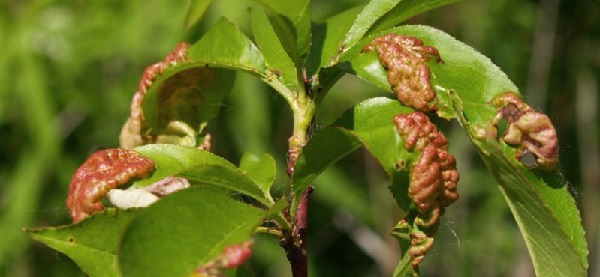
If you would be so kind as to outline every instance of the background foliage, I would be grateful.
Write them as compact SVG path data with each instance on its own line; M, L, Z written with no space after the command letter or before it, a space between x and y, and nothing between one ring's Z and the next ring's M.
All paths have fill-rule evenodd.
M161 59L179 40L195 41L220 15L224 15L247 31L250 27L246 0L215 1L201 22L186 32L183 27L189 1L114 1L4 0L0 5L0 190L0 276L81 276L79 269L66 257L27 238L20 228L27 226L45 226L69 223L64 201L71 175L88 154L98 148L116 146L120 128L127 116L130 99L145 66ZM428 24L445 31L477 49L490 58L509 75L536 109L547 112L557 129L561 145L561 170L581 208L590 248L590 276L600 276L600 268L594 261L598 260L600 216L598 206L600 183L598 96L600 81L600 9L597 1L523 0L466 0L411 19L410 23ZM309 218L310 276L389 276L397 259L396 241L387 234L399 216L387 189L384 172L365 151L357 151L318 178L319 185L312 199ZM534 273L522 239L497 187L458 126L440 121L450 141L462 176L459 188L461 199L448 210L440 228L439 239L422 264L423 276L530 276ZM239 75L233 90L216 121L210 125L215 151L238 165L242 152L271 153L283 169L291 116L280 97L252 76ZM387 94L349 75L334 87L318 112L320 123L329 123L347 108L368 97ZM258 239L251 266L257 276L287 276L290 270L282 250L273 240ZM311 5L317 20L363 2L358 0L316 1Z

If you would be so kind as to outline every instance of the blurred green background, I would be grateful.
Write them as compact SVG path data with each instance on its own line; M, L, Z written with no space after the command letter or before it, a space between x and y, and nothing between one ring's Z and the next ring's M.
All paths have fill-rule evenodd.
M117 147L120 129L128 114L129 102L145 67L161 59L179 40L194 41L220 16L224 15L247 31L249 2L242 0L214 1L203 19L190 30L182 28L189 1L138 1L2 0L0 9L0 276L84 276L67 257L26 237L21 228L66 224L70 222L64 204L71 175L88 154L100 147ZM479 50L502 68L518 86L532 106L549 114L557 129L560 140L561 174L568 182L581 210L590 250L590 276L600 276L598 263L600 183L598 94L600 83L600 2L593 0L466 0L411 19L410 24L428 24L443 30ZM322 175L315 183L316 188L309 211L309 255L311 276L391 276L398 254L396 243L387 232L401 217L387 189L388 184L382 170L365 150L359 150ZM460 200L448 209L439 231L439 239L422 264L423 276L533 276L533 270L520 233L492 177L488 174L460 128L453 123L441 123L451 143L450 150L457 156L461 178L459 186ZM290 133L291 116L282 99L256 78L241 73L220 114L210 127L215 152L237 164L242 152L269 153L275 156L283 172L287 139ZM318 113L320 124L327 124L352 105L366 98L390 93L377 90L355 77L343 77L328 95ZM259 236L250 266L257 276L289 276L289 266L276 241ZM315 20L320 21L346 8L365 3L359 0L314 0L312 6ZM278 179L281 186L286 182L283 177Z

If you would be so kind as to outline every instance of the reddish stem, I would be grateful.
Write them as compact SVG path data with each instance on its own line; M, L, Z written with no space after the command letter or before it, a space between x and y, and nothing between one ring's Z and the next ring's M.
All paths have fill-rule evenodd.
M307 218L307 212L309 197L314 189L312 186L308 186L304 191L300 199L295 213L294 226L290 237L287 238L288 243L284 242L283 246L286 250L288 259L291 265L293 277L307 277L307 261L306 240Z

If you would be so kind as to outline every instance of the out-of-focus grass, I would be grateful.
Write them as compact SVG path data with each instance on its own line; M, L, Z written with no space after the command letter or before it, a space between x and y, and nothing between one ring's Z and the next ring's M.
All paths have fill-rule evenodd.
M6 0L0 6L0 276L82 276L77 268L64 256L27 238L20 228L65 224L69 222L64 203L70 177L77 166L96 148L116 146L121 125L127 116L129 101L145 66L159 60L180 40L196 40L210 24L223 14L248 31L247 0L215 1L199 24L190 30L182 29L188 1L108 1ZM585 1L468 0L411 19L409 23L433 25L459 38L491 58L534 101L537 108L547 111L557 127L561 141L561 164L565 178L570 181L583 210L592 255L590 261L596 260L598 213L595 205L598 201L598 106L600 26L597 22L598 6ZM358 150L315 181L316 189L309 212L309 248L311 276L380 276L392 270L396 244L387 232L400 217L386 188L387 184L381 170L367 153ZM423 264L423 276L530 276L532 270L518 230L498 190L459 128L452 124L443 124L451 143L450 149L457 157L462 178L459 187L461 199L448 209L440 230L440 237ZM286 143L290 132L291 117L281 98L252 76L239 75L233 92L223 105L221 114L210 127L216 152L237 163L243 151L272 153L284 169ZM319 124L330 123L346 108L370 96L386 94L352 77L345 77L333 88L318 111ZM285 276L290 274L282 250L270 238L260 238L252 265L257 276ZM321 20L345 8L365 2L357 0L314 0L312 4L316 20ZM554 34L550 50L534 45L549 34ZM286 181L282 175L278 180L281 194ZM547 89L530 92L526 88L539 88L540 81ZM600 276L592 261L590 276ZM552 16L552 5L560 5L556 16Z

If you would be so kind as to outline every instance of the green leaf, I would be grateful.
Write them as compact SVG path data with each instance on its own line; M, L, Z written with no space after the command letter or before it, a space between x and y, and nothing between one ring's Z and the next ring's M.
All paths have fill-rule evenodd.
M348 31L357 15L362 10L362 6L358 6L344 11L328 19L325 23L314 24L312 28L313 29L311 50L307 61L306 70L306 74L318 83L321 93L317 97L324 97L326 93L345 73L336 67L330 67L338 62L341 44L345 35Z
M315 24L313 28L313 41L308 63L308 73L314 73L321 67L328 67L338 62L339 61L335 59L340 52L340 48L346 34L350 29L354 20L364 7L359 6L344 11L329 18L323 23Z
M527 169L513 158L514 152L508 145L499 145L496 141L488 140L479 151L487 166L499 183L502 192L522 233L531 256L537 276L585 276L588 265L587 257L588 251L579 212L561 176L556 173L549 173L543 174Z
M223 67L238 70L243 70L260 76L266 79L267 75L266 66L262 55L258 49L247 36L240 31L234 24L221 17L201 39L189 48L188 53L189 60L197 64L210 66Z
M341 47L344 49L348 49L361 39L362 39L374 23L380 18L387 13L403 0L382 0L380 1L370 1L358 15L354 21L352 26L346 35L342 43ZM427 2L425 1L419 1L422 2Z
M310 0L292 0L288 1L270 0L254 0L263 5L275 13L270 18L274 28L279 37L282 41L284 47L296 65L296 67L302 67L310 49L311 31L311 25Z
M185 28L189 28L198 22L202 17L212 2L212 0L189 0L189 6L187 14L185 19L184 26Z
M398 240L401 252L401 256L394 271L393 276L396 277L415 276L419 276L412 266L411 262L411 258L409 254L408 250L411 246L412 237L409 234L423 233L419 230L419 226L414 223L414 219L417 211L413 210L406 215L404 219L399 222L391 231L391 235L395 237ZM412 222L414 224L409 224L408 222Z
M68 256L88 275L92 277L104 276L108 277L121 276L117 266L117 251L122 235L129 224L138 214L139 210L135 209L125 210L118 210L114 208L109 208L102 212L96 213L76 224L57 227L52 227L36 229L29 229L25 230L31 237Z
M436 91L439 102L438 107L438 115L448 118L456 116L483 158L491 173L495 176L524 237L538 276L583 276L588 266L587 259L587 247L579 213L564 181L555 173L550 174L528 169L515 158L516 149L485 135L498 111L490 104L491 100L507 91L517 92L517 88L500 69L487 58L468 46L460 42L443 32L427 26L402 26L381 33L393 33L413 36L423 40L424 44L437 48L444 63L440 64L433 62L428 63L431 73L431 82ZM355 52L345 65L347 70L380 87L390 87L386 80L386 73L379 63L376 54ZM368 43L372 38L367 38L360 45Z
M254 228L262 221L265 211L231 199L223 192L214 188L198 186L190 188L167 196L143 211L131 224L125 233L119 251L119 266L124 276L188 276L195 268L204 264L215 258L222 250L227 245L237 244L250 239Z
M244 194L251 197L268 206L272 205L272 201L268 195L264 193L260 186L254 182L241 171L232 164L226 160L209 152L194 148L176 145L163 145L153 144L135 148L135 151L153 160L157 166L150 178L139 181L134 184L135 187L141 187L146 186L169 176L179 176L187 179L192 183L218 187Z
M264 154L260 157L250 153L245 153L242 157L240 163L240 170L256 183L261 188L265 195L270 195L270 189L275 179L276 175L276 163L272 156L268 154Z
M259 3L270 9L275 12L285 16L293 20L291 22L296 22L306 14L306 10L309 9L310 0L292 0L288 1L268 0L255 0L255 2Z
M297 159L292 177L293 190L296 195L300 195L309 184L321 173L330 166L341 159L362 146L358 139L344 129L336 127L327 127L314 134L307 144L303 148L301 153Z
M393 119L394 115L410 113L414 110L401 106L397 101L387 98L380 97L363 101L347 112L333 126L322 129L314 135L304 148L297 160L293 177L293 192L298 195L324 170L362 145L376 158L393 181L392 191L399 191L394 194L398 203L402 208L407 209L410 202L407 197L407 174L399 174L399 170L407 168L397 168L399 164L406 164L408 160L415 159L415 155L407 151L404 147L402 140L397 133Z
M268 68L273 76L271 78L280 78L283 84L292 91L298 91L298 79L296 67L284 48L265 12L261 7L257 9L252 9L251 14L252 31L254 35L254 39L257 45L263 54Z
M456 2L460 1L462 0L403 0L387 13L377 20L377 21L371 28L367 34L370 34L397 26L399 24L412 17L433 9Z

